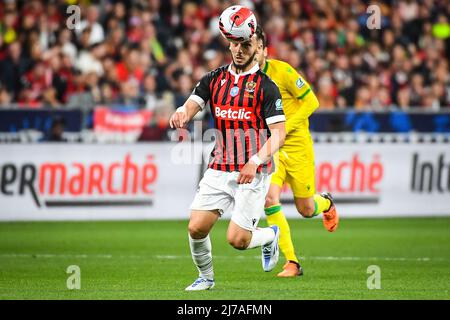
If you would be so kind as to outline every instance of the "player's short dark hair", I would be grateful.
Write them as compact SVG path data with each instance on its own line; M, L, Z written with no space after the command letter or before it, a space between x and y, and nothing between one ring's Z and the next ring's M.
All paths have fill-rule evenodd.
M262 28L258 25L255 32L256 35L258 40L261 40L263 44L263 48L266 48L267 46L267 39L265 33Z

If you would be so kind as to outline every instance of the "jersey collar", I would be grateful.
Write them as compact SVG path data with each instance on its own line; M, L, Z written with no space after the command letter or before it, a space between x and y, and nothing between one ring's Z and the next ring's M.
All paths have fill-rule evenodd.
M259 63L255 62L255 65L249 70L245 72L237 74L235 72L232 68L232 64L230 64L228 68L228 72L230 72L233 76L237 77L244 76L250 74L252 74L256 72L260 69L258 64Z

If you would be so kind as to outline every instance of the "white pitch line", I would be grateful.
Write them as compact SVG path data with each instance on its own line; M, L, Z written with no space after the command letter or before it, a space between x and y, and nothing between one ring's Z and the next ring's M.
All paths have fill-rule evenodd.
M89 258L104 258L108 259L114 257L111 255L103 254L88 255L90 254L54 254L42 253L36 254L10 253L8 254L0 254L0 257L9 258L80 258L84 259Z
M191 255L124 255L102 254L60 254L40 253L36 254L14 253L6 253L0 254L0 258L68 258L72 259L76 258L81 259L109 259L113 258L126 259L155 259L166 260L187 259L191 259ZM299 256L300 260L319 260L342 261L389 261L412 262L446 261L450 261L450 258L438 257L418 257L414 258L410 257L369 257L347 256ZM238 255L222 256L213 256L214 259L260 259L260 256L246 255Z
M299 259L302 260L325 260L348 261L365 261L369 260L380 261L446 261L450 260L450 258L445 258L439 257L435 258L423 257L414 258L404 257L350 257L328 256L300 256ZM260 256L247 256L239 255L237 256L213 256L213 258L218 259L260 259ZM174 259L191 258L191 256L185 256L163 255L157 255L156 258L161 259Z

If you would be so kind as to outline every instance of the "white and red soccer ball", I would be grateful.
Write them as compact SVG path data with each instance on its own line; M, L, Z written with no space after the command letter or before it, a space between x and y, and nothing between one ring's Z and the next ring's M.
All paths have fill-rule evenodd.
M221 33L227 40L235 42L243 42L249 40L254 34L256 30L257 25L257 21L255 16L253 12L248 8L240 5L236 5L229 7L223 11L219 18L219 29Z

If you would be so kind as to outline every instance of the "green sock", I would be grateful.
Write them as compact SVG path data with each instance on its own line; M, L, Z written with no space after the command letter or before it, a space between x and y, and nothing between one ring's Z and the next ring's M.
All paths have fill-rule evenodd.
M315 216L326 211L330 209L331 204L330 200L318 194L316 194L312 197L314 197L315 209L313 216Z

